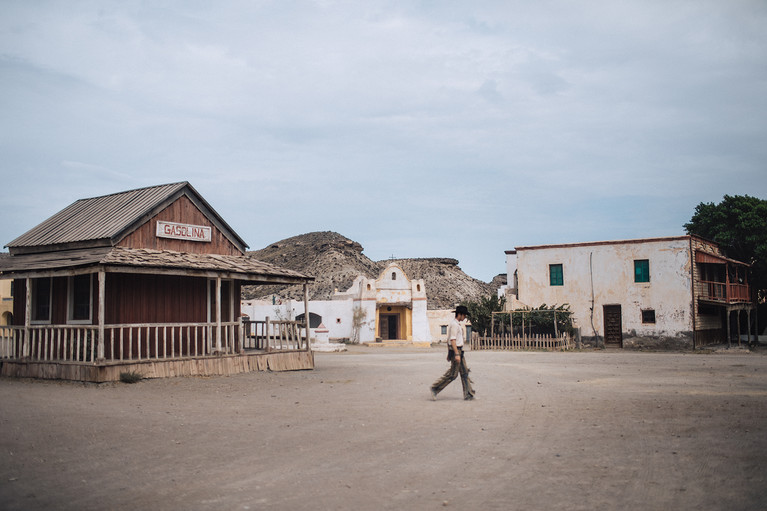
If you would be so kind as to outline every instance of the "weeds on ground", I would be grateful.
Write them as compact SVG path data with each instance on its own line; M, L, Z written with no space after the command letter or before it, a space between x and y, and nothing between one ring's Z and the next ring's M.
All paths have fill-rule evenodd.
M140 373L136 372L120 372L120 381L124 383L130 383L128 384L136 383L144 378Z

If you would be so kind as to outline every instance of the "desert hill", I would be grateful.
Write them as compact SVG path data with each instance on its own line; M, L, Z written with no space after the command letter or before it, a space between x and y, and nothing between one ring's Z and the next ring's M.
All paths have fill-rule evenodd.
M429 309L442 309L449 308L464 300L472 300L495 293L498 287L499 277L495 277L492 284L484 283L465 274L460 268L457 260L446 258L427 258L374 261L364 255L362 245L334 232L327 231L303 234L282 240L248 254L257 259L313 276L316 280L309 287L309 299L329 300L335 290L346 291L359 274L376 279L389 263L394 262L400 266L411 279L421 279L425 281ZM242 293L244 299L267 299L273 296L298 300L303 299L303 286L244 286Z

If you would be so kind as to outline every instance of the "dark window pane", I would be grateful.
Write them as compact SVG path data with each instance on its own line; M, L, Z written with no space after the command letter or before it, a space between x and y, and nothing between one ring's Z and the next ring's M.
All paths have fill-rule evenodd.
M90 314L91 308L91 275L79 275L72 278L72 292L71 296L72 302L72 320L89 320L91 316Z
M563 264L551 264L550 267L550 286L563 286Z
M38 278L32 280L32 321L50 321L50 316L51 282L51 278Z
M635 282L650 282L649 267L649 260L634 260L635 276Z

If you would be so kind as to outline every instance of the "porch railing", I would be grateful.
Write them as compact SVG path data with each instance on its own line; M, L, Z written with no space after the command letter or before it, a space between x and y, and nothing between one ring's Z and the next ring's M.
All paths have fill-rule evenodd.
M558 335L533 335L513 336L508 334L489 336L481 336L476 332L472 332L470 340L470 346L472 350L566 350L573 349L573 339L568 333L561 333Z
M308 345L305 324L299 321L285 320L273 321L267 316L264 321L243 321L243 348L270 351L277 351L306 349Z
M58 325L0 326L0 359L26 359L32 361L64 361L90 363L100 360L109 361L124 361L180 358L238 352L239 342L242 338L240 322L221 323L221 334L219 340L217 323L182 323L105 325L103 349L98 343L99 327L94 325Z
M743 302L751 302L750 288L749 284L730 283L710 281L700 281L698 289L700 299L711 301L724 303Z

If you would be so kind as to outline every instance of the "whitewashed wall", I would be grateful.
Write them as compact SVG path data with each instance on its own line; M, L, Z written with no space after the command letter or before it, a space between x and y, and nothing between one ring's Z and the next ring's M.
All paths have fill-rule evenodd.
M517 247L516 254L507 254L507 268L516 265L518 273L518 301L529 306L569 304L576 324L584 337L604 336L603 305L621 304L623 338L624 345L661 344L675 343L692 347L692 306L689 240L685 237L590 244L580 244L545 247ZM635 259L649 259L650 283L634 283L634 263ZM550 264L563 264L563 286L551 286L549 278ZM641 309L654 309L656 322L642 324ZM593 296L593 318L591 313Z
M429 321L429 325L431 337L431 342L439 342L443 343L447 341L447 332L442 333L442 326L447 327L454 316L455 316L454 311L449 309L445 310L439 309L441 310L431 310L427 311L427 316Z
M329 331L328 338L332 341L344 339L350 339L352 334L352 313L351 300L333 301L309 301L309 312L321 316L322 322ZM273 320L293 320L298 316L304 313L304 301L287 300L280 304L273 305L270 301L248 300L242 302L242 313L248 315L250 319L262 321L267 317Z
M391 264L381 274L378 279L370 279L359 275L347 291L336 292L332 300L312 300L309 304L309 312L321 316L323 325L329 330L329 341L354 339L354 311L361 311L358 315L359 327L358 342L365 343L376 342L376 324L377 304L407 304L411 306L412 342L431 342L425 285L423 280L410 280L399 266ZM253 320L263 321L267 316L273 319L294 319L304 312L304 302L288 300L280 304L272 304L271 301L247 300L242 302L242 313L247 315Z

